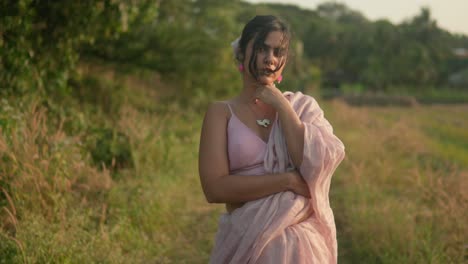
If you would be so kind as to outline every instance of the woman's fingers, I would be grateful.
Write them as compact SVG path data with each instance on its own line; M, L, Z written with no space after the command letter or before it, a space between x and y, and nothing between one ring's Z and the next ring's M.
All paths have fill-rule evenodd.
M274 105L279 101L282 96L282 93L273 85L257 85L257 88L255 92L255 97L263 102L267 104Z
M295 183L292 191L299 195L301 195L310 198L310 192L307 184L298 171L294 171L293 173L295 177Z

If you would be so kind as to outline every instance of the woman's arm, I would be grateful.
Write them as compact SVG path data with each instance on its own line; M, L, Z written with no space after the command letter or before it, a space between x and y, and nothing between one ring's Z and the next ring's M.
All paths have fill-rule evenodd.
M286 141L288 152L295 167L299 168L302 163L304 147L304 132L305 128L303 124L290 104L284 96L282 98L277 106L278 115L283 133L284 137Z
M227 153L227 139L226 130L228 119L228 111L223 103L213 103L208 109L204 119L203 124L200 141L199 156L199 173L203 190L205 194L207 201L211 203L234 203L251 201L265 196L284 191L290 190L302 195L308 196L308 191L305 184L297 171L276 174L254 175L229 175L229 167Z
M277 111L283 133L286 143L288 152L295 167L299 168L302 163L304 144L304 132L305 128L304 125L297 115L293 108L281 91L273 85L258 85L256 92L256 98L272 106Z

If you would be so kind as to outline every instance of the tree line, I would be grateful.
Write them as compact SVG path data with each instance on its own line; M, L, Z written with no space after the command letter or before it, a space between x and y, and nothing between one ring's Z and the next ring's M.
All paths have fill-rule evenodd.
M104 61L155 71L178 85L182 94L197 95L201 98L228 93L239 86L234 60L229 43L241 34L243 24L257 14L271 14L280 16L290 24L294 35L285 85L289 85L293 89L302 89L309 84L315 84L325 89L341 89L348 84L362 91L389 91L403 87L417 91L427 89L440 89L450 86L468 90L468 58L453 51L468 51L468 36L453 34L439 27L427 8L421 9L420 13L397 26L385 20L371 21L360 13L342 4L334 2L320 4L315 10L306 10L292 5L270 4L252 4L241 1L187 0L169 0L71 1L20 0L16 1L3 1L0 5L0 86L2 94L19 94L34 90L47 94L69 94L73 88L73 80L77 63L83 58L97 58Z

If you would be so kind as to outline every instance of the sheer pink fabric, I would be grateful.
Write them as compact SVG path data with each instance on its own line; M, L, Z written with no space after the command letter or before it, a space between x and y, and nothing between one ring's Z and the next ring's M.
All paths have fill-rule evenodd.
M332 174L344 157L344 145L333 133L332 127L324 117L323 112L313 98L299 92L295 93L287 92L284 94L305 126L303 161L299 169L301 174L309 186L312 198L308 199L290 192L282 192L249 202L242 207L235 210L230 214L226 213L221 216L210 263L222 264L227 263L296 263L337 263L337 250L336 231L333 213L330 207L328 196ZM268 143L264 152L264 168L266 172L280 172L291 168L290 159L278 120L273 125Z

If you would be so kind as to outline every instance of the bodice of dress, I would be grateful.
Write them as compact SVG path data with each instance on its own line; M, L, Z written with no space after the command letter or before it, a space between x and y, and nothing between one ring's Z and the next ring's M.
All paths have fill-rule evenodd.
M231 106L227 104L230 110L231 114L227 127L227 137L228 153L230 174L247 175L259 175L265 173L264 164L264 160L267 144L263 140L241 121L238 118L232 110Z

